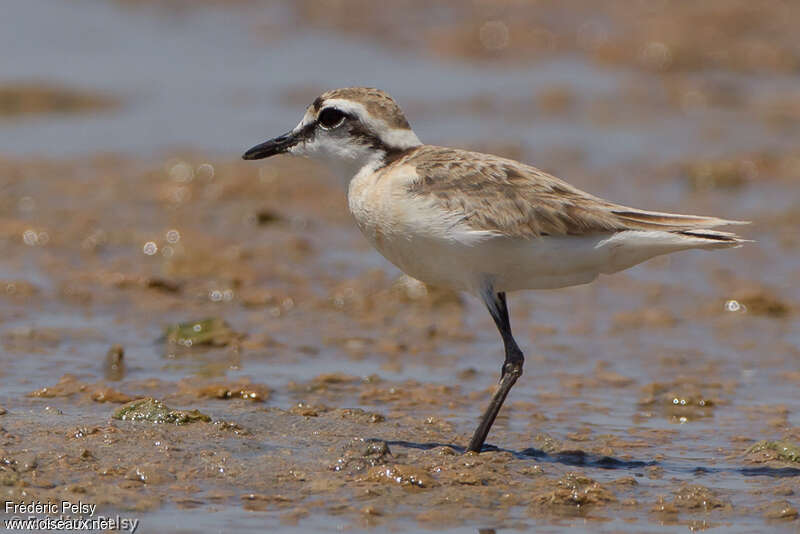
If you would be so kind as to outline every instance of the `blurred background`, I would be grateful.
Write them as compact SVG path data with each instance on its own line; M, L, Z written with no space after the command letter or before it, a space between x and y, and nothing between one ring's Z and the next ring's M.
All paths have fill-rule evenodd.
M792 1L759 3L715 1L701 3L654 1L616 2L547 1L401 2L387 6L351 1L86 1L11 0L6 4L2 30L4 56L1 61L4 150L9 153L57 156L106 151L144 154L180 146L235 153L254 140L295 124L302 108L322 90L351 85L383 87L402 102L416 129L430 142L499 142L539 151L566 150L600 165L638 160L664 164L687 156L719 156L737 150L792 146L799 111L797 99L798 44L794 32L798 8Z
M322 432L334 449L364 428L312 423L337 410L359 406L388 418L394 430L370 427L365 436L463 444L496 379L501 360L499 338L480 303L408 280L366 245L348 216L343 187L312 163L280 157L255 164L238 161L243 150L294 127L308 104L324 90L353 85L378 87L395 96L422 142L493 152L536 165L596 195L637 207L754 221L740 232L757 242L731 252L681 254L656 260L590 286L511 297L515 329L530 363L489 441L518 450L559 442L591 453L664 460L668 474L617 494L637 500L614 526L633 531L654 520L649 511L662 493L671 497L699 466L722 465L704 483L723 490L717 513L759 529L772 497L755 500L738 470L742 462L780 461L774 457L742 456L759 439L799 441L800 327L796 318L800 293L800 3L787 0L629 1L547 0L402 1L320 0L4 0L0 25L0 378L0 418L10 455L38 454L38 472L52 484L31 487L31 471L17 469L8 486L12 499L69 495L77 484L87 497L115 509L138 509L151 523L193 525L185 509L203 510L201 526L314 525L322 529L345 490L319 483L304 493L273 473L292 471L267 452L285 450L312 481L316 458L337 456L308 436ZM191 457L138 456L154 438L108 423L116 405L145 396L200 410L250 431L246 448L226 433L171 436ZM404 498L376 500L383 520L355 508L340 512L342 525L405 524ZM426 519L433 528L483 526L487 504L466 493L470 506ZM518 511L529 502L520 496L498 521L548 525L553 516ZM98 464L56 462L54 455L78 454L76 446L93 452ZM242 492L289 494L290 504L240 497ZM697 518L679 506L665 521L684 526ZM71 436L77 427L99 429L79 444ZM212 456L225 473L196 464ZM290 425L301 414L311 423L302 431ZM512 464L505 480L524 478ZM263 515L240 516L243 504ZM588 471L602 483L611 475Z

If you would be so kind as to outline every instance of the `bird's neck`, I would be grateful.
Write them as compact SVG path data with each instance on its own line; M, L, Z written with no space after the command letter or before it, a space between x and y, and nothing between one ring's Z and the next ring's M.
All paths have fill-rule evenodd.
M358 157L350 159L339 159L327 163L329 167L345 184L357 176L374 173L386 166L391 164L404 155L416 149L419 145L414 146L399 148L385 146L378 148L374 148L362 154Z

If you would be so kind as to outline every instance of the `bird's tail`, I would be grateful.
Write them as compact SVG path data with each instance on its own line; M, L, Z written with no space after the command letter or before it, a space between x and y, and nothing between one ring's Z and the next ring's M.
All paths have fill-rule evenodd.
M742 244L753 241L742 238L734 233L703 229L691 229L689 230L677 230L672 232L687 238L692 241L692 248L710 249L729 248L736 248L742 246Z
M648 211L630 208L610 210L619 220L643 229L686 230L712 228L720 226L749 224L749 221L731 220L705 216L687 215L671 213Z
M621 207L611 211L623 225L632 230L659 230L669 232L681 236L687 248L703 248L707 249L737 247L748 241L733 233L714 230L710 229L720 226L749 224L749 221L730 220L721 218L639 210L634 208Z

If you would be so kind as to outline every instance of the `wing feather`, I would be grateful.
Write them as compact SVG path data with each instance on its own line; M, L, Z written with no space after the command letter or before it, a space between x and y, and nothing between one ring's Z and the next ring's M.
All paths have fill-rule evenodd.
M505 236L528 238L544 236L582 235L601 232L613 232L631 230L662 230L682 232L744 222L709 217L646 211L611 203L580 190L563 181L540 170L515 161L490 155L427 145L411 151L396 163L414 165L419 176L407 186L410 194L431 199L445 211L458 214L467 225L478 231L491 231Z

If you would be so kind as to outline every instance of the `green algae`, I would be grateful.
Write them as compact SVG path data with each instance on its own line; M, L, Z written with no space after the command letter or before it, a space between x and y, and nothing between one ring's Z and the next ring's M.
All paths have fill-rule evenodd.
M166 339L169 344L179 345L187 348L201 345L219 347L226 346L242 337L231 328L229 324L220 318L207 318L201 320L175 324L168 326L165 331Z
M746 452L747 455L762 452L767 452L777 460L800 463L800 446L794 444L787 441L777 441L761 440L749 448Z
M202 413L197 410L174 410L168 407L158 400L151 398L144 398L132 401L120 407L113 413L112 418L125 421L144 421L154 423L167 423L180 425L187 424L199 421L204 422L210 422L211 418L207 415Z

